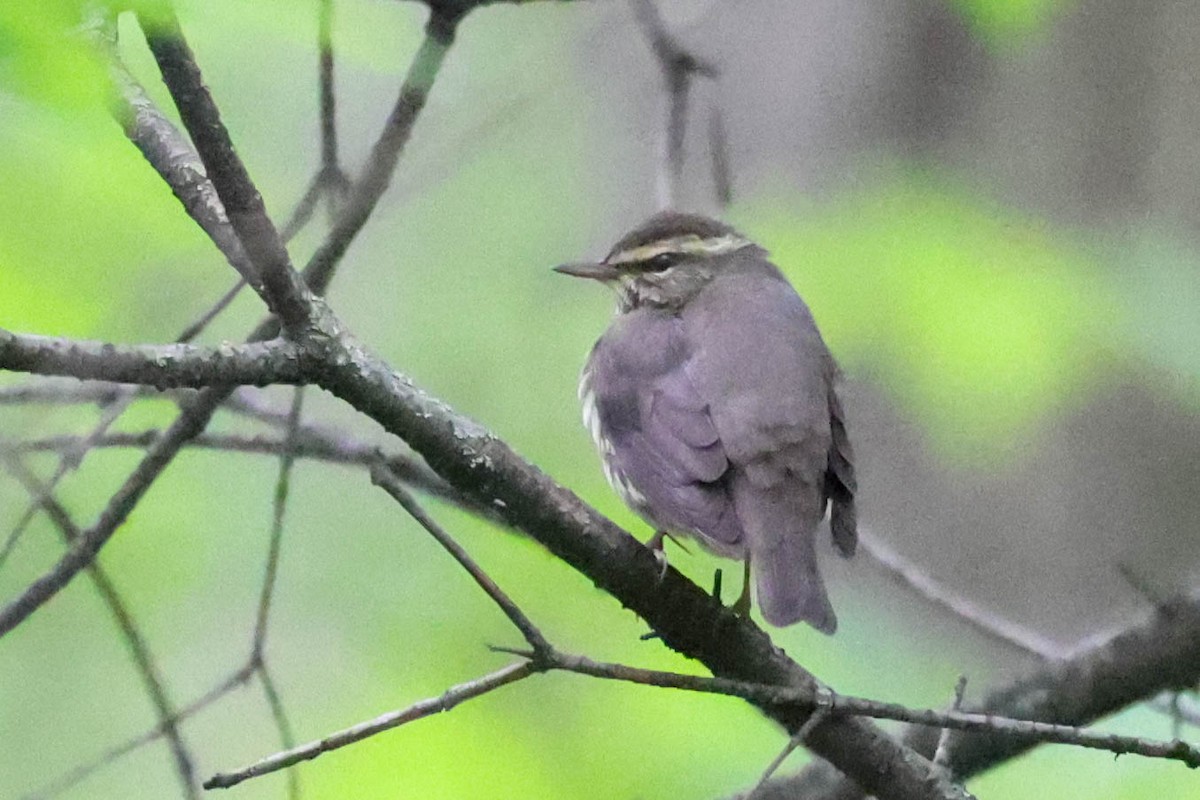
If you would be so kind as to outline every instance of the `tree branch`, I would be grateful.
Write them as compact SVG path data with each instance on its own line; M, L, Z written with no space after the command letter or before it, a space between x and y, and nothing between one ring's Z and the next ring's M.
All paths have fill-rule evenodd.
M116 54L116 27L109 10L103 9L92 12L87 23L91 39L108 63L110 77L113 84L109 109L130 140L167 184L190 216L209 237L243 279L255 285L255 291L263 291L255 269L233 227L196 151L170 120L161 112Z
M44 375L63 376L151 386L161 389L187 387L288 384L303 384L318 365L307 357L308 350L294 342L279 340L238 345L225 344L215 347L179 344L161 345L124 345L13 333L0 329L0 369Z
M324 360L333 367L320 378L321 385L408 442L441 477L483 506L495 505L507 523L524 531L648 622L665 644L685 655L701 660L715 675L757 683L802 686L818 685L816 678L785 656L756 625L730 611L671 567L665 576L651 551L541 472L472 420L460 416L369 353L346 334L341 340L320 340L333 349ZM884 798L962 797L966 794L932 769L931 765L869 723L858 719L834 718L817 727L811 736L812 749L864 784L865 789ZM761 708L793 734L809 715L794 708L766 705Z
M684 163L684 141L687 123L688 100L692 81L696 76L715 78L718 74L715 66L683 47L675 37L670 34L652 0L633 0L633 11L649 42L658 64L668 94L667 113L662 157L658 179L659 209L669 209L677 204ZM719 187L717 192L722 192L724 187Z
M175 721L178 712L169 697L161 671L131 613L113 582L97 560L87 566L90 579L118 627L159 720L159 728L167 739L184 795L188 798L199 798L192 758ZM19 458L0 450L0 458L9 472L44 509L68 547L81 538L80 530L65 508L52 497L48 488Z
M22 800L46 800L72 788L103 767L136 750L165 736L168 728L176 728L183 722L204 710L236 689L245 685L254 674L253 668L248 665L229 675L226 679L167 719L160 720L159 724L148 731L128 739L104 752L89 762L76 767L33 793L23 796Z
M380 135L332 230L305 267L305 275L310 284L321 285L327 281L327 276L341 259L374 210L378 202L390 184L397 163L409 139L416 120L425 105L430 90L440 70L446 54L453 42L457 22L441 22L435 13L430 19L426 34L403 80L399 95Z
M522 660L476 680L454 686L438 697L421 701L401 710L387 713L378 717L297 747L272 755L236 772L216 774L202 785L206 789L229 788L246 780L283 769L412 721L449 710L464 701L487 693L530 676L536 672L529 661Z
M495 508L483 509L466 499L415 457L400 453L381 452L380 446L327 431L322 428L304 425L298 428L295 439L290 444L285 440L267 436L245 436L225 434L200 434L186 446L217 451L274 456L278 457L289 451L294 457L368 468L381 460L388 470L404 483L424 493L447 501L471 513L497 521ZM31 452L68 452L78 448L84 440L80 437L67 435L20 441L0 440L0 449L18 453ZM110 433L90 443L93 448L148 448L163 434L158 428L143 431Z
M499 586L483 571L457 542L434 520L425 511L408 492L394 474L381 462L373 466L371 472L372 482L383 489L394 499L460 564L501 610L521 633L533 651L534 658L551 650L550 646L539 629Z
M186 442L203 431L220 405L230 396L231 385L205 389L182 404L181 413L161 439L157 440L111 500L95 525L83 534L79 543L0 612L0 637L17 625L64 587L96 554ZM430 35L415 58L395 109L374 151L364 178L356 187L347 206L364 205L365 213L356 225L331 235L327 241L339 240L340 246L331 250L324 248L306 266L303 276L313 294L323 294L343 253L362 226L390 178L410 132L452 37L444 24L436 26L437 36ZM189 73L187 49L179 53L179 40L162 42L168 64L179 63L183 73ZM266 340L279 335L278 321L272 317L259 324L249 337L251 342ZM211 143L218 152L229 139L222 128ZM257 190L252 186L234 185L237 192L244 190L257 197ZM178 84L194 84L197 76L184 74ZM167 31L178 27L168 9ZM270 226L270 221L264 216L252 224ZM198 88L206 96L208 91L201 83ZM186 105L189 97L176 98ZM431 38L444 43L432 46ZM265 239L271 239L270 231L265 231ZM236 173L230 180L238 185Z
M169 6L138 7L137 14L148 44L179 112L227 215L262 283L264 298L272 312L279 316L287 330L299 329L307 325L311 312L311 294L293 268L282 239L268 215L263 200L236 151L176 18Z
M1187 688L1200 683L1200 591L1169 600L1152 618L1134 625L1104 641L1085 648L1061 660L1046 663L1023 678L992 690L971 711L1074 726L1086 725L1163 691ZM981 734L972 736L952 735L948 741L950 769L961 778L968 778L1027 751L1037 743ZM848 800L865 796L861 791L826 766L814 763L796 775L775 782L782 798L800 792L807 798ZM935 729L915 729L905 739L920 752L933 754L938 737Z
M799 704L809 710L819 708L834 716L848 714L910 723L924 727L936 743L939 729L973 732L972 739L984 734L997 741L1002 739L1028 747L1045 741L1122 754L1134 753L1148 757L1177 760L1192 768L1200 767L1200 751L1180 740L1165 742L1088 731L1072 726L1037 722L986 713L911 708L899 704L843 695L819 687L800 689L762 685L636 668L618 664L596 662L586 658L555 651L536 659L545 663L547 669L563 670L600 678L638 683L643 685L733 696L768 705Z

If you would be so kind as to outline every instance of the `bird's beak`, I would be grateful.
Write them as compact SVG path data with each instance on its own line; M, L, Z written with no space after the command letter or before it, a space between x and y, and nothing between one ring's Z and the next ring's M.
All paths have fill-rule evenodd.
M556 272L570 276L593 279L603 282L615 280L620 277L620 272L614 267L601 262L579 262L559 265L553 268Z

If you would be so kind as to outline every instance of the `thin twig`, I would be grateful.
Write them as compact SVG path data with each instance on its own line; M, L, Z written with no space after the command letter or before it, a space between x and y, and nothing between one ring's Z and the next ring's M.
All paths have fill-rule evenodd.
M265 658L265 647L270 611L277 575L287 502L290 491L290 478L296 458L294 448L303 408L303 387L296 387L293 395L273 503L273 512L269 549L258 607L252 645L251 662L256 665L256 670L278 731L283 749L289 749L295 746L295 738L281 698L276 688ZM288 773L288 793L290 800L296 800L300 794L299 778L294 770Z
M133 737L106 751L89 762L74 768L51 783L32 793L21 798L21 800L48 800L78 785L97 771L144 746L166 736L169 729L177 728L181 723L194 716L238 688L244 686L255 673L254 666L248 664L232 674L219 684L194 701L146 732Z
M726 210L733 201L733 173L731 164L730 147L722 113L720 106L715 101L710 111L709 126L709 134L714 192L719 206Z
M192 758L176 724L172 721L178 714L169 696L161 671L132 615L111 579L98 561L92 561L87 568L89 577L117 625L159 719L159 725L168 741L177 774L186 798L199 798ZM37 497L67 546L73 545L82 534L67 510L54 499L47 486L17 457L0 451L0 457L6 468L24 487L31 497Z
M310 285L322 285L347 251L350 245L370 216L389 185L397 163L409 139L416 120L423 108L454 37L455 24L439 25L434 17L403 81L397 100L382 131L333 228L305 267L304 274Z
M175 341L181 343L187 343L192 341L220 314L231 305L246 285L245 278L240 278L207 310L194 322L187 327Z
M667 209L675 206L679 198L678 190L683 171L685 138L689 92L693 78L698 75L711 78L717 75L716 67L683 47L668 31L652 0L633 0L633 9L639 24L649 41L661 71L668 97L667 116L663 141L663 155L658 176L659 209Z
M262 198L237 152L173 11L168 5L156 3L137 7L137 17L164 81L229 219L262 282L262 295L271 311L279 317L287 331L298 330L309 323L313 312L312 294L293 268L282 239L269 216Z
M432 24L408 71L395 106L338 223L305 268L304 276L313 294L324 294L338 263L371 214L389 182L453 38L454 24ZM165 437L151 449L108 506L98 523L80 540L87 548L70 552L7 607L0 609L0 637L61 589L100 548L186 441L202 432L218 407L230 395L230 387L205 390L189 400ZM179 41L169 35L160 41L166 62L180 64L186 73L188 64L195 66L185 48L180 52ZM250 341L260 341L277 335L278 327L273 319L260 324L250 336ZM179 27L167 24L168 35ZM174 17L168 13L168 23L174 23Z
M205 789L229 788L247 780L283 769L412 721L449 710L462 702L485 694L530 676L537 672L530 661L522 660L475 680L452 687L440 696L421 701L401 710L391 712L300 746L272 755L244 768L228 773L218 773L202 784Z
M352 183L340 165L336 119L336 97L334 75L334 51L332 37L334 7L331 0L320 0L318 16L318 44L319 58L318 73L320 116L321 162L320 176L326 190L327 210L331 223L335 223L344 202L352 190Z
M947 611L966 622L983 634L1005 645L1045 659L1054 659L1062 653L1062 648L1036 633L980 607L964 597L955 594L934 580L920 567L903 557L871 532L859 525L859 543L861 550L891 577L931 603Z
M805 722L794 736L790 737L788 743L766 768L753 789L745 796L744 800L752 800L767 784L771 778L794 751L805 743L813 730L829 716L830 712L827 706L819 705L815 711Z
M469 574L518 629L533 650L535 662L540 653L550 651L550 645L537 627L506 593L479 567L465 550L434 520L428 515L391 471L381 463L372 468L371 474L372 482L379 486L401 505Z
M546 670L559 669L591 676L652 686L734 696L771 704L798 704L814 709L824 706L833 717L847 715L891 720L935 728L947 728L999 735L1029 742L1064 744L1122 754L1135 754L1147 757L1180 761L1192 768L1200 767L1200 749L1180 740L1164 741L1094 732L1073 726L1018 719L983 713L911 708L897 704L838 694L822 687L794 687L766 685L643 669L617 664L595 662L584 657L551 651L540 660Z
M38 378L18 385L0 386L0 405L74 405L107 404L118 399L126 387L111 382L95 381L80 382L74 379L46 378Z
M934 764L944 767L948 767L950 752L949 746L950 736L950 728L943 728L939 737L933 760ZM957 711L961 709L967 682L967 675L960 675L956 683L951 709Z
M271 606L277 575L291 475L296 457L294 449L303 406L303 387L297 387L294 391L287 429L280 459L279 472L275 487L272 521L268 552L256 615L252 646L252 658L260 661L264 650Z
M292 750L295 746L295 736L280 696L275 686L268 667L260 655L256 660L256 671L266 698L284 750ZM289 770L287 778L288 786L288 797L292 800L296 800L300 795L299 773L295 770Z
M423 492L447 501L468 512L496 519L495 510L481 509L447 484L417 458L410 455L380 453L380 445L356 440L345 434L338 434L316 426L301 426L290 449L295 457L335 464L369 467L381 459L399 479ZM279 457L290 448L286 441L272 436L249 436L204 433L189 442L188 447L225 452L255 454ZM62 452L75 446L82 439L74 436L53 436L32 440L10 442L0 439L0 448L16 453L47 451ZM162 433L158 428L137 432L108 433L93 444L94 448L146 448L152 445Z
M297 387L293 393L273 501L273 509L270 541L256 617L251 656L278 731L282 747L287 750L295 746L295 738L281 698L276 688L265 658L265 647L272 600L278 572L287 503L290 492L290 480L296 458L294 447L301 421L304 395L303 387ZM297 800L300 795L299 777L295 770L288 772L288 795L291 800Z
M1117 564L1115 568L1118 574L1129 587L1145 602L1156 610L1166 607L1169 599L1156 590L1151 584L1130 565L1122 562Z

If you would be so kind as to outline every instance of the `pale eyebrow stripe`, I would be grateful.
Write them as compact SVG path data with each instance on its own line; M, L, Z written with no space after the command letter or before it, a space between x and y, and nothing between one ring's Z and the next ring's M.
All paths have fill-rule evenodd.
M703 254L713 256L732 252L750 245L751 241L733 234L729 234L717 237L703 238L693 235L662 240L620 252L607 259L609 265L621 265L645 261L664 253Z

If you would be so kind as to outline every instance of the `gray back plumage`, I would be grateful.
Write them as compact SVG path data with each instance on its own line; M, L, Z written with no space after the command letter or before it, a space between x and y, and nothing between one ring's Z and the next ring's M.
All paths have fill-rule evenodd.
M698 354L689 371L700 393L708 400L712 417L732 467L730 486L733 503L744 530L763 615L771 624L784 625L803 619L829 634L836 628L836 619L817 568L814 537L826 507L828 474L833 441L831 403L836 367L805 304L775 267L756 253L735 253L682 313L690 339Z

